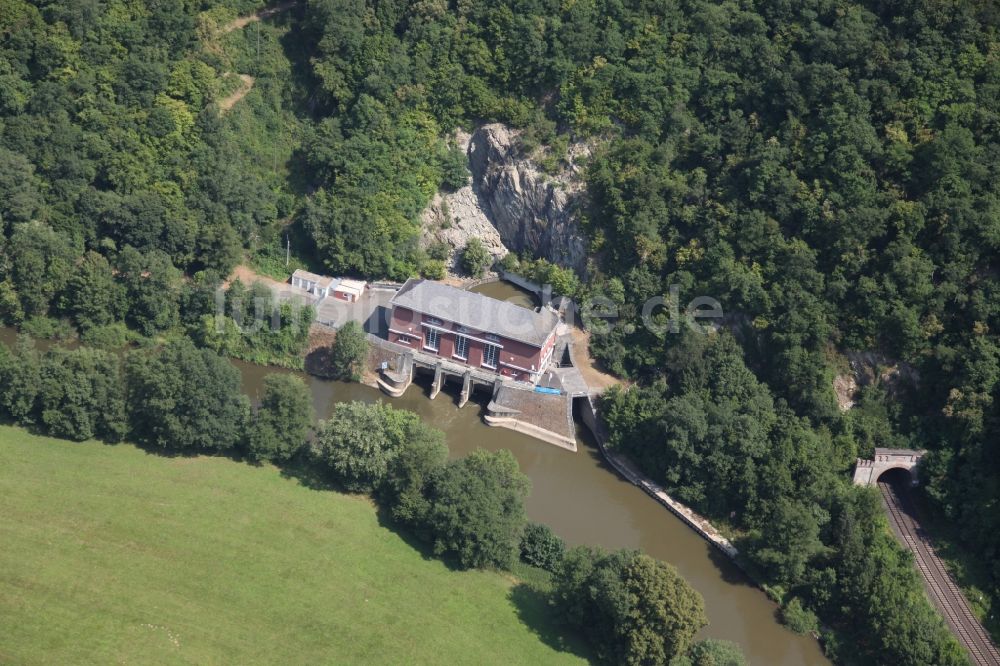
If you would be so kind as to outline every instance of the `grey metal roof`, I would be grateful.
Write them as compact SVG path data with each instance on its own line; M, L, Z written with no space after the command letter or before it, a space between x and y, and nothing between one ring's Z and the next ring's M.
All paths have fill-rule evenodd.
M334 282L336 278L316 274L302 269L296 269L292 275L292 279L299 278L316 283L319 287L324 288L331 286Z
M441 283L422 279L409 279L390 301L390 305L402 307L468 328L472 332L491 333L541 348L559 321L558 315L547 308L539 312Z

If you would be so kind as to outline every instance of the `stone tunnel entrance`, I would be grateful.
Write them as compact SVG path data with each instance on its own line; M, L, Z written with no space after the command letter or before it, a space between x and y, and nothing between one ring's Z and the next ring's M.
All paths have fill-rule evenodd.
M874 486L884 474L892 470L900 470L908 475L910 480L910 485L917 485L919 481L918 472L919 463L925 452L905 449L876 448L874 456L872 460L857 459L853 481L857 485Z
M911 486L916 485L916 481L910 470L900 467L895 467L886 470L876 479L877 483L891 485L900 489L907 489Z

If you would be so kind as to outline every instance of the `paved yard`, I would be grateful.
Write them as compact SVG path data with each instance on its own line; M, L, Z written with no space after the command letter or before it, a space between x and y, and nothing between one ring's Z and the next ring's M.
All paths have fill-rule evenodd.
M228 282L238 278L247 285L260 282L270 287L276 298L282 302L291 301L312 304L316 308L317 314L316 322L333 328L338 329L348 321L354 320L363 325L366 331L377 334L384 331L387 326L388 319L386 314L389 302L394 294L393 290L367 288L357 303L350 303L331 297L320 299L301 288L294 286L287 282L280 282L254 272L252 268L242 265L235 269Z
M387 290L366 289L361 298L356 303L350 303L331 297L324 298L316 304L317 322L338 329L346 323L352 320L362 324L367 332L378 334L387 326L386 312L390 301L395 292Z

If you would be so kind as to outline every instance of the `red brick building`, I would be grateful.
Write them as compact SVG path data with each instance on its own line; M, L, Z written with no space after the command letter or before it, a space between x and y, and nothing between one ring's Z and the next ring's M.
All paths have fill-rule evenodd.
M410 279L390 301L392 311L389 329L389 340L420 352L474 368L486 370L521 381L536 382L551 360L559 319L556 313L546 308L539 312L433 281Z

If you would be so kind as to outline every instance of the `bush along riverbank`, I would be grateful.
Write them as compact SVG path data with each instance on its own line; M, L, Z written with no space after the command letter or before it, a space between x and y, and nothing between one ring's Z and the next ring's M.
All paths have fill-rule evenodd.
M815 428L796 414L745 366L742 350L728 332L707 336L687 335L674 346L667 368L670 378L625 390L613 388L601 399L601 412L608 425L610 451L624 452L675 498L696 508L702 515L727 521L741 536L734 544L746 558L746 567L783 605L783 616L794 629L809 632L821 629L825 649L838 660L847 660L844 651L860 654L865 663L966 664L966 655L926 597L909 553L892 536L877 491L852 486L848 472L856 454L848 432ZM893 626L895 630L872 632L872 626ZM846 418L839 427L851 427Z
M15 349L0 344L0 418L66 438L135 442L147 450L167 454L215 454L280 464L335 488L371 494L394 523L437 556L459 569L479 568L524 571L526 566L543 566L548 573L531 575L547 583L534 591L545 596L566 630L567 642L581 630L600 659L616 663L622 660L662 664L706 648L692 639L706 623L701 597L668 565L634 551L611 553L589 548L566 549L550 531L528 526L523 504L530 486L509 451L479 451L449 462L443 435L409 412L365 403L338 403L329 421L321 422L311 443L305 442L312 414L304 382L295 378L268 380L260 403L254 410L241 391L239 374L225 357L180 338L160 347L130 351L122 356L83 347L71 350L54 347L40 353L23 337ZM630 600L609 611L611 599Z

